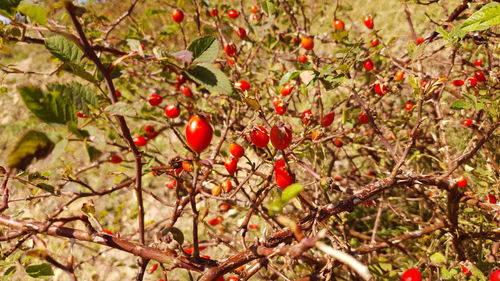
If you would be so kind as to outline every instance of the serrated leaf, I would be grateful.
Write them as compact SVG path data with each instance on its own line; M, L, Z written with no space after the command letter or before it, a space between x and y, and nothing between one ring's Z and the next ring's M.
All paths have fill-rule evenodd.
M232 95L233 91L229 80L225 73L211 64L206 63L202 63L194 66L187 70L186 73L189 77L200 84L213 94L221 94Z
M99 158L102 154L102 152L93 146L86 143L85 146L90 162L93 162L99 159Z
M22 5L18 6L17 11L21 12L29 17L32 23L37 23L43 25L47 25L47 15L49 11L48 9L41 6L35 5Z
M43 183L40 183L36 184L37 187L43 190L55 195L59 195L61 193L55 187L49 184Z
M164 47L154 47L153 49L153 53L156 58L160 59L165 58L169 56L169 49Z
M8 157L7 163L8 167L21 169L25 170L26 168L35 158L40 159L44 158L50 154L54 147L54 144L44 133L32 130L30 130L22 136Z
M70 62L79 63L84 53L80 47L76 43L62 35L56 35L45 40L45 44L46 48L50 51L53 56L64 62Z
M281 199L284 205L285 204L287 203L299 195L304 189L303 185L299 183L296 183L286 187L281 196Z
M51 266L45 263L40 263L38 264L34 264L28 265L25 269L27 274L31 277L35 278L46 279L52 277L54 274L52 270Z
M84 85L74 81L67 84L48 84L47 87L48 91L57 93L61 96L66 97L71 99L76 110L84 113L88 115L89 113L89 106L96 108L98 107L97 98L93 91L88 87Z
M198 63L213 62L217 57L219 49L219 42L215 38L211 36L203 37L195 40L189 45L188 50L192 52L194 60L194 62Z
M19 88L20 94L27 108L37 117L44 122L49 123L65 124L69 121L75 121L75 108L70 97L64 96L66 95L53 94L46 92L37 87L31 86L23 86Z
M21 0L1 0L0 3L0 10L6 11L4 12L7 14L13 14L15 10L16 7L20 4Z
M83 79L93 83L97 83L97 81L95 77L84 69L81 65L76 64L74 63L68 62L63 65L62 70L72 73L77 76Z
M127 44L131 50L136 52L140 54L142 56L144 56L144 52L141 46L141 42L139 40L135 39L127 39Z
M280 83L279 85L281 86L293 79L295 78L302 73L302 70L291 70L293 71L289 71L283 75L280 81Z
M438 252L436 252L430 256L430 260L435 264L445 263L446 261L446 257L442 254Z
M133 109L132 105L129 104L124 102L118 102L111 105L107 106L104 110L106 113L114 115L131 116L135 116L136 114L135 110Z
M477 11L473 14L466 20L462 23L459 29L467 32L472 32L476 31L485 30L496 25L500 24L500 4L496 2L491 2L491 3L484 5L481 9Z
M182 232L182 231L175 227L169 227L161 230L160 234L163 236L165 236L171 233L173 239L179 243L179 245L182 245L184 241L184 236Z
M450 108L456 110L467 109L471 107L472 106L463 99L461 99L454 101L450 106Z

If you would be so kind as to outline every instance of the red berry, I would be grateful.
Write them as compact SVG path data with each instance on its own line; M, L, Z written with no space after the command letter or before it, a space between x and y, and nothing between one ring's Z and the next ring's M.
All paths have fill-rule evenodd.
M185 96L188 97L192 97L193 95L191 90L188 86L184 85L183 84L180 88L181 93Z
M252 13L256 13L260 10L259 6L254 4L255 5L251 5L250 9Z
M218 217L209 220L208 223L213 226L220 224L223 220L222 216L216 216Z
M272 144L276 149L283 150L287 148L290 144L291 143L293 134L289 126L285 123L281 122L277 122L272 128L270 134L270 139Z
M358 117L358 121L363 124L365 124L369 123L369 117L367 113L368 112L363 111Z
M145 133L148 139L154 139L159 134L152 125L146 125L144 128Z
M397 71L394 76L395 76L395 80L400 81L404 79L405 73L402 71Z
M301 45L304 49L308 50L312 50L314 47L314 42L313 38L309 37L303 37L301 40Z
M177 118L180 114L180 109L178 105L174 104L169 104L164 108L164 112L166 116L173 119L173 118Z
M259 225L255 224L252 224L247 227L250 229L255 229L253 230L259 229Z
M415 43L417 44L415 45L419 45L421 44L426 40L422 37L419 37L420 38L417 38Z
M294 86L292 83L288 82L284 84L281 89L280 92L282 96L286 96L290 94L293 90Z
M467 79L467 87L475 87L477 84L477 79L474 77Z
M119 90L115 90L115 94L116 98L118 98L122 96L121 92Z
M464 85L465 82L462 80L453 80L452 83L454 86L459 87L463 85Z
M376 37L374 38L370 41L370 45L371 47L375 47L378 46L380 42L379 38Z
M225 167L227 171L230 175L232 175L236 172L237 168L237 165L239 158L231 156L232 157L227 158L227 159L224 164Z
M219 211L222 212L227 212L230 208L231 210L231 205L224 203L223 203L219 205Z
M184 14L181 10L177 9L176 9L173 11L171 16L174 21L178 23L182 22L184 18Z
M366 61L365 59L364 66L365 70L370 71L374 69L374 64L372 60L371 59L367 59Z
M480 66L482 65L483 61L481 59L477 59L476 61L475 59L474 65L479 67Z
M240 27L239 27L236 32L237 36L241 39L242 39L246 38L247 34L246 30L244 28Z
M239 158L244 156L244 148L238 144L236 143L231 143L229 146L229 150L230 154L234 156L235 157Z
M384 96L384 95L388 90L388 86L386 85L382 85L378 83L376 83L373 88L373 89L376 94L380 96Z
M191 149L197 152L201 152L207 148L210 144L213 136L213 130L211 125L209 121L204 117L200 115L193 115L190 119L187 125L185 130L186 138L188 144Z
M151 94L149 97L148 101L151 106L157 106L161 103L163 99L160 95L156 94Z
M111 155L108 159L109 162L114 164L118 164L122 162L123 160L120 156L116 155Z
M370 15L365 15L363 19L363 22L364 24L367 28L372 29L374 28L373 17Z
M235 63L234 60L233 60L229 58L228 57L227 62L231 68L232 67L233 67Z
M485 199L488 203L492 204L496 204L497 200L497 199L494 194L488 194Z
M313 118L313 115L311 110L305 110L302 114L301 116L303 124L306 126L308 126L311 122Z
M234 277L230 277L226 280L229 281L239 281L239 279L240 278L236 277L232 276ZM250 226L249 227L250 229Z
M407 111L411 111L414 107L415 104L413 102L409 101L405 103L404 109Z
M476 70L474 73L474 77L477 81L478 82L485 82L486 80L486 78L483 72L479 70Z
M154 264L152 264L147 271L149 274L150 274L156 271L158 267L158 264L156 263Z
M461 270L464 274L468 275L472 275L472 273L466 266L462 265L461 266Z
M170 178L165 182L165 186L169 189L176 189L177 185L177 180L173 178Z
M254 128L250 134L250 139L253 144L258 147L266 147L269 141L269 138L267 130L262 126L257 126L259 127Z
M77 111L75 115L79 118L88 118L88 117L87 115L80 111Z
M340 147L339 148L343 146L343 142L339 139L335 139L333 142L333 143L336 147Z
M231 191L232 189L232 182L228 179L227 179L223 181L222 185L221 185L223 190L227 193Z
M470 127L473 123L473 121L469 119L466 119L461 122L462 124L463 125L467 127Z
M457 187L460 188L466 188L468 184L467 181L467 179L463 176L462 176L456 180Z
M500 270L497 270L493 271L489 277L489 281L500 281Z
M286 111L287 108L285 102L284 104L283 100L277 97L275 97L273 103L275 110L278 115L283 115Z
M415 268L411 268L407 270L406 270L401 277L401 281L421 281L422 279L421 273Z
M218 9L216 8L212 8L214 9L209 10L209 15L212 17L217 17L218 15Z
M320 124L322 127L326 127L330 126L333 122L335 117L335 113L334 112L330 112L326 114L321 118L320 123Z
M276 185L280 187L282 189L284 189L290 185L294 182L294 180L293 176L289 171L284 160L285 159L280 159L276 161L274 168L275 179Z
M236 55L237 49L235 45L233 44L228 44L224 47L226 55L230 57L235 57Z
M243 91L246 91L250 89L250 84L246 81L242 80L240 81L236 81L234 84L235 88L237 88Z
M135 145L140 147L141 146L145 146L147 143L147 139L145 137L141 136L137 136L133 138L133 141Z
M233 10L229 10L227 13L228 17L233 18L233 19L238 17L239 16L239 12L237 10L231 9Z
M303 63L307 63L308 60L306 55L300 55L298 58L298 62Z
M340 30L341 31L345 29L345 25L343 21L339 19L335 19L333 23L333 25L336 30Z
M186 81L186 77L184 75L180 74L179 74L177 75L176 76L176 80L179 85L185 83Z

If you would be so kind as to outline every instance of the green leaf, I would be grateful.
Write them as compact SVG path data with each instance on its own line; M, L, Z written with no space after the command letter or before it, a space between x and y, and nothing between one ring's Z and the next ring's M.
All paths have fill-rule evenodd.
M26 267L25 269L27 274L31 277L35 278L46 279L52 277L54 274L52 270L51 266L45 263L40 263L38 264L32 264Z
M236 96L231 95L233 91L231 85L231 84L227 76L222 71L211 64L206 63L202 63L192 67L186 71L186 74L192 79L203 86L213 94L224 94L229 95L237 99Z
M47 25L47 15L49 10L48 9L41 6L35 5L20 5L17 9L17 11L21 12L29 17L32 23L37 23L43 25Z
M69 130L77 136L81 138L86 138L90 136L89 132L85 130L80 130L77 125L75 121L70 121L66 124L68 129Z
M269 215L275 215L281 213L284 204L283 203L281 200L277 200L273 202L269 205L268 211L269 210Z
M22 136L20 140L17 143L15 147L8 157L7 163L8 167L21 169L24 170L35 158L40 159L44 158L50 154L54 147L54 143L43 133L34 130L30 130Z
M91 74L86 71L83 66L74 63L68 62L63 65L62 69L75 75L83 79L93 83L97 83L97 79Z
M472 14L468 19L463 22L459 28L460 29L467 32L472 32L476 31L485 30L496 25L500 24L500 4L496 2L492 2L485 5L479 10Z
M44 183L40 183L36 184L37 187L52 194L56 195L60 195L60 191L55 188L54 186Z
M139 40L135 39L128 39L126 40L129 47L132 51L136 51L138 53L142 56L144 56L144 53L142 48L141 47L141 42Z
M98 107L97 98L93 91L88 87L84 85L74 81L67 84L48 84L47 88L49 92L54 92L64 97L70 98L77 111L81 111L87 115L89 114L89 106L96 108Z
M69 121L75 121L75 108L70 97L64 95L48 93L37 87L31 86L24 86L19 88L20 94L25 104L33 114L46 123L52 123L65 124Z
M16 271L16 266L14 265L12 266L11 266L5 271L3 275L5 277L3 278L8 278L13 275Z
M446 261L446 257L442 254L438 252L437 252L430 256L430 260L435 264L445 263Z
M289 71L283 75L280 81L280 83L279 85L281 86L293 79L295 78L303 72L300 70L292 70L290 71Z
M303 185L299 183L296 183L286 187L281 196L281 199L285 205L287 203L290 201L300 194L304 189Z
M262 6L263 10L267 15L267 16L271 16L275 11L275 5L271 2L270 1L266 1Z
M455 101L451 104L450 108L456 110L467 109L471 107L472 106L463 99L460 99Z
M219 49L219 42L213 37L209 36L205 37L199 38L195 40L189 45L188 50L193 53L194 62L201 63L214 61L217 57Z
M0 3L0 14L2 9L4 12L5 10L6 14L12 15L13 14L16 7L20 4L21 0L1 0Z
M169 227L161 230L160 234L163 236L165 236L170 233L172 234L172 238L180 244L178 245L182 245L184 241L184 236L182 232L182 231L175 227Z
M80 47L76 43L62 35L56 35L45 40L45 44L46 48L50 51L53 56L64 62L70 62L79 63L84 53Z
M130 116L134 116L137 114L136 113L132 106L129 104L121 101L108 106L104 109L105 112L109 114L115 115Z
M155 57L159 59L166 58L169 56L169 49L165 47L154 47L152 51Z

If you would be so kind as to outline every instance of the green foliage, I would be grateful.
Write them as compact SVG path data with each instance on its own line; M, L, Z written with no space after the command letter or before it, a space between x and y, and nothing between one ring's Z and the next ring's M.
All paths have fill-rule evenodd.
M47 87L48 91L54 93L59 96L72 98L72 103L76 111L81 111L88 115L90 111L89 110L89 106L96 108L98 107L97 98L94 92L88 87L84 85L74 81L67 84L55 84L57 83L48 84Z
M64 36L60 35L55 35L57 36L50 37L45 40L45 46L50 52L53 56L64 62L68 62L79 63L84 53L80 46L73 41Z
M230 81L224 73L213 65L208 63L201 63L196 65L195 65L187 70L186 73L190 78L199 83L213 94L221 94L232 95L233 90L232 89Z
M214 37L208 36L209 37L204 37L196 39L189 45L188 50L193 53L194 63L206 63L213 62L217 57L218 51L220 46L218 41Z
M34 23L42 25L47 25L47 15L49 10L48 9L38 5L21 5L17 7L17 11L18 11L26 15L30 18L31 22Z
M44 122L49 123L65 124L69 121L75 121L75 109L72 103L71 97L57 93L52 93L46 92L37 87L31 86L23 86L19 88L20 94L27 108L37 117Z
M33 264L26 266L25 270L28 275L33 278L46 279L51 278L54 274L50 265L45 263L39 263L37 264Z
M21 0L4 0L0 1L0 14L5 13L3 14L11 15L13 14L16 8L21 2Z
M273 215L280 213L285 205L298 196L304 189L303 185L299 183L295 183L285 188L285 189L282 193L280 198L272 202L269 207L269 212L272 216Z
M13 150L9 155L7 162L7 165L12 168L24 169L36 158L40 159L48 156L54 147L54 144L44 133L32 130L30 130L22 136L20 140L17 143Z

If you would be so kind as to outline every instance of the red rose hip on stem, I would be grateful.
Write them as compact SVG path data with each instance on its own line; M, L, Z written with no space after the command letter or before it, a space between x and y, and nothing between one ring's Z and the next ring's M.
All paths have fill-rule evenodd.
M407 270L406 270L401 277L401 281L421 281L422 279L421 273L415 268L411 268Z
M176 9L173 11L171 16L174 21L178 23L182 22L184 18L184 14L181 10L177 9Z
M477 59L476 61L475 59L474 65L479 67L480 66L482 65L483 61L481 59Z
M335 139L333 142L333 143L336 147L340 147L339 148L343 146L343 142L339 139Z
M270 137L271 142L273 146L277 149L282 150L286 149L290 144L292 140L292 136L293 134L291 130L287 124L279 121L271 128Z
M259 127L254 128L250 134L250 139L253 144L258 147L266 147L269 141L269 138L267 130L262 126L257 126Z
M333 25L336 30L340 30L341 31L345 29L345 25L343 21L339 19L335 19L333 22Z
M365 124L369 123L369 118L368 114L364 111L358 116L358 121L363 124Z
M174 104L169 104L164 108L164 112L166 116L173 119L173 118L177 118L180 114L180 109L178 105Z
M372 60L371 59L367 59L367 61L366 59L363 66L365 70L370 71L374 69L374 64Z
M500 269L496 270L494 270L489 277L489 281L500 281Z
M460 188L466 188L468 186L467 179L463 176L462 176L456 180L457 187Z
M147 139L145 137L141 136L137 136L133 138L133 141L135 145L141 147L141 146L145 146L147 143Z
M190 119L187 125L185 130L186 138L188 144L191 149L197 152L201 152L207 148L210 144L213 136L213 130L211 125L209 121L204 117L200 115L193 115Z
M152 106L157 106L161 103L163 99L160 95L156 94L151 94L148 99L149 104Z
M320 124L322 127L326 127L330 126L333 122L335 117L335 113L334 112L330 112L326 114L321 118L320 123Z
M313 38L309 37L303 37L301 40L301 46L306 50L312 50L314 47L314 42Z
M230 175L232 175L236 172L237 168L237 165L239 158L231 156L225 161L224 165L227 171Z
M218 15L218 9L216 8L212 8L214 9L209 10L209 15L212 17L217 17Z
M461 122L463 126L470 127L473 123L473 121L469 119L466 119Z
M108 159L109 162L114 164L118 164L122 162L123 161L121 157L117 155L111 155Z
M298 62L303 63L307 63L308 60L306 55L300 55L298 58Z
M281 98L277 97L275 97L273 101L273 103L275 110L278 115L283 115L286 111L287 108L286 105Z
M462 80L453 80L452 84L456 87L459 87L465 84L466 83Z
M230 154L234 156L235 157L239 158L244 156L244 148L238 144L236 143L231 143L229 146L229 150Z
M242 39L246 38L247 34L246 30L244 28L240 27L236 30L236 32L237 36L241 39Z
M423 37L418 37L420 38L417 38L415 42L417 46L418 45L422 44L425 40Z
M250 84L246 81L242 80L240 81L236 81L234 84L235 88L237 88L243 91L246 91L250 89Z
M474 77L477 81L478 82L485 82L486 80L486 78L483 72L479 70L476 70L474 73Z
M404 109L407 111L411 111L414 107L415 104L413 102L409 101L405 103Z
M286 83L282 86L282 87L280 91L280 93L282 96L286 96L290 94L293 90L294 86L292 83L288 82Z
M363 22L364 24L367 28L372 29L374 28L373 17L370 15L365 15L363 19Z
M233 10L229 10L227 13L227 14L229 18L233 18L233 19L238 17L239 15L239 11L232 9Z
M235 45L233 44L229 44L225 45L224 49L227 56L231 57L235 57L236 55L237 49Z
M376 37L374 38L370 41L370 45L371 47L375 47L378 46L380 42L379 38Z

